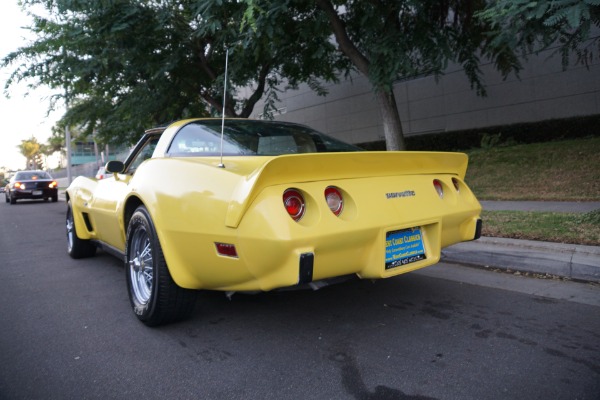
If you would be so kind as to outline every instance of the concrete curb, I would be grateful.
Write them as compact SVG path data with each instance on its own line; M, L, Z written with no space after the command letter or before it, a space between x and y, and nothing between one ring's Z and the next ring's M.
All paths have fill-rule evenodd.
M582 281L600 282L600 246L587 246L536 241L483 237L476 241L461 243L448 247L442 251L442 261L467 264L484 267L492 267L532 273L549 274Z

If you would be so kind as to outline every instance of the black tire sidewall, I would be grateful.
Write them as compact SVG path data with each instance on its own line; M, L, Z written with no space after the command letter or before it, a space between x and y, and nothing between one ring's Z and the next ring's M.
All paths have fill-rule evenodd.
M137 317L142 321L147 321L154 315L154 311L156 307L158 287L159 272L157 267L159 246L156 233L148 212L145 207L140 206L133 214L129 223L127 233L127 240L125 266L128 294L132 308ZM137 301L133 292L129 262L131 258L131 241L134 231L141 226L145 229L150 240L153 261L152 262L153 283L150 298L146 304L142 304Z
M70 257L77 259L89 257L93 256L96 252L96 246L88 240L83 240L78 238L75 225L72 206L70 200L67 204L67 210L66 221L70 218L73 226L72 231L72 242L73 240L72 247L69 248L68 237L67 238L67 251ZM67 237L69 234L67 231Z

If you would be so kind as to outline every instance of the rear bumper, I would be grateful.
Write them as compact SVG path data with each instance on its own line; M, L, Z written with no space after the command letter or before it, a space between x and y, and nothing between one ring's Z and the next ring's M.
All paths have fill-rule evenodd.
M44 189L21 190L19 189L15 190L11 190L10 197L17 199L41 199L50 198L54 197L58 195L58 189L52 189L46 188Z
M445 223L443 218L412 223L334 232L327 232L309 237L279 238L270 235L268 231L259 232L254 228L251 233L240 226L242 236L225 238L212 238L188 232L169 232L167 245L163 247L172 276L179 286L188 288L233 291L265 291L349 275L355 275L362 279L382 279L413 271L439 262L442 247L459 242L474 240L479 235L481 222L477 213L473 210L474 215L468 216L457 226L449 224L444 229ZM386 260L386 233L411 228L420 228L424 255L390 267ZM238 257L225 257L217 254L215 242L230 243L236 246ZM177 244L171 248L170 243Z

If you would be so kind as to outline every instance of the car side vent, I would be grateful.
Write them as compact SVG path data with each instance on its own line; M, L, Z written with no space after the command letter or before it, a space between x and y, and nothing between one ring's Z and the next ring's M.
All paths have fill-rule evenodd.
M93 232L94 230L90 220L89 217L88 213L82 213L83 218L87 229L89 232Z

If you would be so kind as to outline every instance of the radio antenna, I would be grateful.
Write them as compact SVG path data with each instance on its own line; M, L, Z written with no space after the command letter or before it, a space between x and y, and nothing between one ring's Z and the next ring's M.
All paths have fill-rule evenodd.
M222 115L221 137L220 150L220 162L218 166L220 168L225 168L223 161L223 151L224 133L225 111L226 102L227 86L228 63L228 54L229 50L227 47L226 52L225 74L224 81L223 106Z

